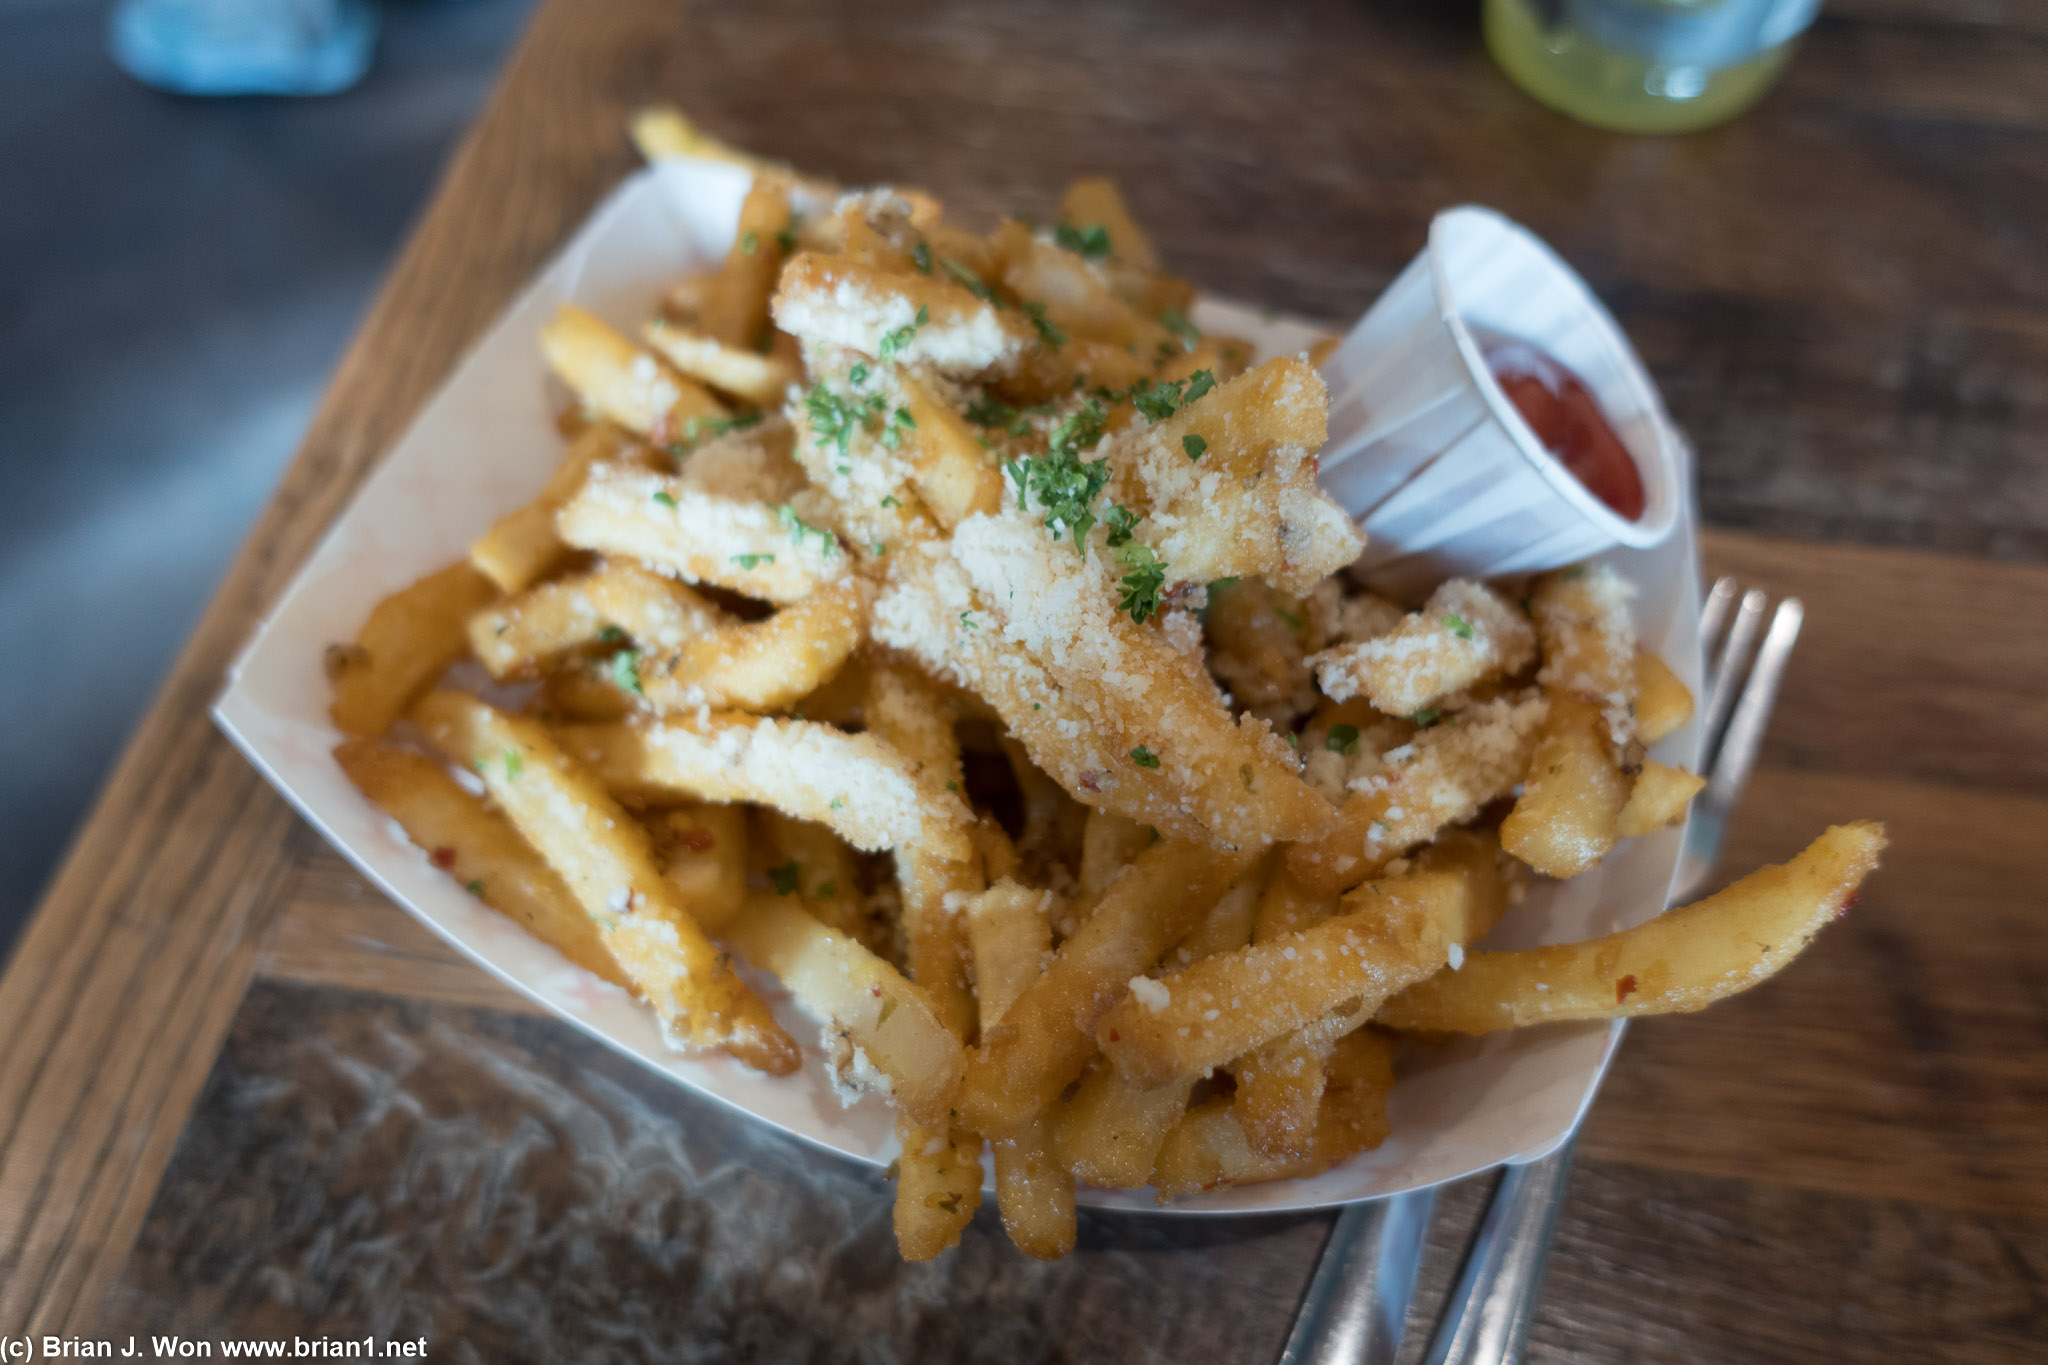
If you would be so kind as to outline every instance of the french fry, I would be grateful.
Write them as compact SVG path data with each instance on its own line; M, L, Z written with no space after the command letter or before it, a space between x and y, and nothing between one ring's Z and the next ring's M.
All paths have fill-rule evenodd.
M792 898L755 892L725 929L725 937L748 962L774 974L806 1010L827 1023L833 1066L845 1085L883 1090L914 1123L942 1122L966 1060L956 1037L939 1022L923 992L854 938L818 922Z
M879 952L888 942L879 925L870 918L860 889L858 865L850 848L827 827L768 808L758 808L752 813L759 838L753 842L757 852L756 865L775 894L794 897L815 919Z
M970 901L965 912L975 969L980 1028L994 1027L1025 987L1039 975L1050 952L1050 927L1045 917L1049 894L1001 881ZM992 1144L999 1213L1014 1244L1039 1259L1056 1259L1071 1251L1077 1234L1072 1176L1051 1154L1051 1124L1042 1116L1012 1137Z
M732 345L704 332L678 326L656 318L643 327L642 336L647 346L684 376L744 402L762 406L776 405L802 374L799 366L778 355Z
M593 469L582 487L559 511L556 528L566 544L639 561L692 583L708 583L779 605L797 601L846 576L848 561L828 532L795 531L777 507L700 492L680 478L610 464Z
M1101 1016L1094 1033L1105 1054L1130 1083L1151 1088L1204 1073L1360 998L1380 1000L1442 968L1452 939L1446 925L1463 922L1474 890L1456 873L1434 871L1367 885L1364 902L1348 901L1345 912L1302 931L1197 962L1171 979L1137 986Z
M1048 915L1051 893L1004 880L998 881L968 902L964 912L974 968L979 1016L984 1028L998 1021L1024 989L1041 974L1052 949Z
M429 853L431 861L489 906L512 919L577 965L622 987L628 982L567 886L505 819L463 788L434 760L418 752L387 747L370 740L350 739L336 748L333 756L361 792L402 826L413 843Z
M1334 914L1337 907L1337 895L1318 893L1303 885L1281 859L1263 889L1252 941L1261 943L1310 926Z
M1045 973L1014 1002L971 1059L957 1105L965 1124L997 1139L1016 1134L1080 1074L1094 1050L1094 1022L1119 999L1131 977L1144 971L1200 920L1230 884L1260 858L1260 850L1223 850L1166 840L1149 848L1105 894L1092 917L1061 945Z
M1077 876L1082 857L1082 845L1088 808L1073 799L1066 789L1036 766L1021 743L1006 734L1001 738L1002 749L1022 796L1023 830L1016 844L1022 878L1030 883L1045 885Z
M1521 795L1500 829L1504 847L1531 867L1552 877L1567 878L1588 870L1602 859L1618 838L1619 818L1629 796L1629 779L1617 768L1609 739L1609 723L1601 708L1570 693L1555 693L1550 700L1548 714L1534 748Z
M1060 1159L1075 1175L1097 1184L1135 1188L1147 1183L1155 1159L1167 1136L1184 1113L1195 1077L1181 1077L1157 1087L1140 1086L1104 1064L1086 1072L1071 1102L1058 1112L1052 1139ZM1162 972L1168 978L1188 963L1241 947L1249 941L1266 875L1264 858L1253 863L1189 932Z
M1384 1035L1363 1029L1344 1038L1332 1051L1325 1100L1318 1113L1314 1138L1307 1157L1270 1157L1253 1150L1246 1140L1230 1098L1213 1099L1190 1111L1162 1148L1152 1179L1161 1201L1225 1186L1316 1174L1383 1142L1388 1131L1384 1107L1393 1082L1391 1045Z
M967 926L958 908L961 902L986 890L985 871L971 858L951 858L907 840L896 845L894 853L912 976L931 996L941 1017L963 1040L972 1038L978 1013L969 977ZM926 678L901 663L887 659L872 666L866 714L871 734L904 758L922 783L959 793L964 780L951 705Z
M685 157L703 158L738 166L774 183L802 187L815 197L829 199L840 193L838 187L830 182L804 177L787 165L743 152L708 134L674 107L654 106L637 111L630 124L630 134L639 153L649 162Z
M743 1062L774 1074L787 1074L799 1065L799 1051L763 1003L736 975L727 956L715 948L658 869L647 833L610 798L596 780L560 750L539 722L502 713L464 693L431 693L413 708L411 716L440 750L477 771L502 811L557 872L600 931L601 941L657 1014L673 1046L721 1047Z
M1646 652L1638 652L1635 662L1636 695L1635 710L1636 735L1644 745L1652 745L1679 729L1692 717L1695 698L1662 659Z
M1209 665L1239 706L1280 725L1314 708L1318 699L1308 661L1308 636L1313 627L1301 599L1282 593L1260 578L1209 587L1209 606L1203 620Z
M431 574L376 604L353 645L330 644L323 662L335 695L329 712L337 727L350 736L375 736L385 732L416 696L429 687L467 648L466 620L497 594L493 582L466 561Z
M1131 1083L1104 1060L1097 1059L1084 1074L1071 1099L1052 1114L1052 1150L1058 1161L1076 1178L1093 1185L1110 1188L1139 1188L1151 1182L1154 1164L1165 1141L1186 1112L1194 1078L1180 1078L1150 1089Z
M1302 360L1283 356L1230 381L1157 424L1136 426L1105 444L1112 471L1107 498L1144 518L1136 534L1167 563L1169 582L1205 583L1218 578L1262 575L1284 591L1304 596L1318 580L1354 561L1364 544L1353 522L1315 484L1314 456L1325 440L1327 394L1321 378Z
M1633 710L1638 675L1635 636L1630 606L1636 590L1609 565L1576 566L1546 574L1536 581L1531 593L1531 608L1542 649L1543 663L1537 679L1549 692L1570 694L1601 709L1617 761L1622 758L1635 738Z
M1652 833L1683 821L1692 798L1705 786L1705 779L1681 769L1653 760L1645 760L1631 787L1627 800L1617 818L1616 834L1621 838L1635 838Z
M782 708L813 692L838 672L866 636L867 592L859 580L849 579L830 585L758 622L722 624L659 655L640 657L637 669L639 687L656 712L678 712L706 706L762 712Z
M580 431L539 497L499 519L487 533L470 546L470 561L506 594L519 593L555 569L571 552L555 533L556 512L580 486L593 464L627 460L632 452L632 437L622 429L607 422L593 422Z
M648 811L644 818L658 855L664 860L664 874L706 933L717 934L739 910L746 896L748 838L745 806L694 803Z
M590 411L647 439L657 446L667 444L689 419L720 418L727 409L708 391L577 305L564 303L542 333L542 348L551 367Z
M1333 832L1319 840L1295 845L1286 852L1289 870L1309 891L1334 895L1361 881L1445 827L1472 819L1483 804L1508 794L1527 774L1548 704L1542 696L1516 694L1480 702L1416 733L1408 743L1387 752L1383 771L1362 781L1346 799Z
M1468 954L1460 970L1444 973L1389 999L1379 1012L1379 1022L1397 1029L1471 1033L1557 1021L1600 1019L1694 1011L1758 984L1792 962L1826 923L1845 912L1887 843L1882 824L1861 821L1832 827L1792 861L1753 872L1712 896L1599 940L1513 952Z
M608 671L616 666L607 660L571 655L547 675L529 710L549 725L614 722L628 718L640 711L641 699L620 684L619 678Z
M716 274L707 283L700 312L700 325L711 338L729 347L765 351L772 339L769 329L769 298L787 255L792 218L788 196L772 180L757 179L741 206L734 242Z
M470 651L501 681L529 677L571 651L626 636L648 645L671 645L720 629L729 621L727 614L685 586L629 563L616 563L589 573L551 580L486 607L469 618ZM631 680L631 663L614 676Z
M1039 1260L1057 1260L1073 1251L1077 1237L1073 1174L1054 1156L1049 1135L1049 1121L1042 1116L1016 1136L992 1145L999 1210L1005 1230L1016 1247Z
M999 310L941 271L928 276L908 268L892 268L847 257L804 252L792 258L780 276L771 307L777 326L811 345L836 346L909 365L926 364L953 376L1007 370L1035 340L1025 319L1015 311Z
M1343 646L1311 658L1323 693L1340 702L1362 694L1383 714L1409 717L1479 682L1519 671L1535 659L1536 636L1525 613L1491 589L1470 579L1452 579L1436 589L1421 610L1406 617L1396 630L1361 643Z
M973 820L958 796L921 781L901 754L871 736L849 734L815 722L715 713L705 721L671 720L640 724L567 726L556 732L566 750L590 766L607 787L630 798L658 802L680 797L719 802L750 801L828 826L855 847L871 851L914 843L945 860L967 860L974 850L966 832Z
M1321 833L1333 820L1328 802L1298 777L1292 751L1262 724L1233 717L1211 679L1180 655L1162 633L1140 625L1119 609L1115 580L1100 558L1078 556L1054 541L1028 517L977 518L959 526L951 541L952 557L991 610L986 623L955 618L929 623L953 637L999 631L1038 661L1099 731L1131 742L1083 787L1106 808L1169 832L1188 833L1189 815L1214 837L1253 840L1299 839ZM1169 824L1145 816L1157 805L1178 811ZM1018 733L1044 766L1031 732ZM990 698L1010 721L1000 698Z
M942 1123L929 1126L917 1124L899 1114L897 1128L902 1150L896 1165L896 1195L893 1217L900 1255L908 1262L931 1260L956 1244L981 1202L983 1171L981 1160L982 1138L968 1130Z
M1082 897L1090 901L1099 896L1154 839L1154 832L1147 826L1101 809L1090 809L1084 826L1079 874L1079 890Z
M974 432L952 408L936 398L926 386L906 373L897 379L914 424L908 439L913 456L912 481L924 505L943 528L950 530L970 515L994 513L1001 506L1004 492L1003 477L992 454L983 448Z

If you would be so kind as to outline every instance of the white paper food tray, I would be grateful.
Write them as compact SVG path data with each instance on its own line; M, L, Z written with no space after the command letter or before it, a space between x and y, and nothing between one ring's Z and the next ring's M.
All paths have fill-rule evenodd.
M619 326L635 326L676 278L716 263L729 245L749 175L718 163L670 162L635 175L610 196L450 374L343 513L234 664L213 715L224 731L303 816L389 896L482 967L544 1007L686 1087L810 1142L867 1163L887 1163L896 1151L890 1110L873 1097L844 1109L825 1078L815 1025L779 992L768 992L782 1022L808 1051L803 1071L781 1079L755 1072L720 1054L681 1057L664 1046L653 1017L621 991L587 974L464 891L353 788L329 753L341 737L329 721L322 652L330 642L350 640L380 598L455 559L498 517L536 496L563 454L552 417L560 398L542 362L537 333L561 302L574 300ZM1390 1107L1391 1136L1382 1147L1314 1179L1233 1188L1172 1205L1185 1214L1302 1210L1403 1192L1548 1151L1570 1128L1596 1088L1620 1029L1588 1023L1490 1035L1420 1052L1408 1060ZM1494 932L1491 945L1516 947L1589 938L1653 916L1663 905L1682 839L1674 830L1623 844L1598 869L1567 884L1541 887ZM1701 668L1696 638L1699 588L1689 502L1676 535L1655 549L1606 556L1637 583L1640 634L1697 694ZM1264 356L1299 350L1322 329L1207 300L1194 313L1199 326L1251 338ZM1082 1189L1078 1202L1091 1207L1154 1209L1150 1192ZM1698 740L1691 725L1657 747L1665 761L1693 764Z

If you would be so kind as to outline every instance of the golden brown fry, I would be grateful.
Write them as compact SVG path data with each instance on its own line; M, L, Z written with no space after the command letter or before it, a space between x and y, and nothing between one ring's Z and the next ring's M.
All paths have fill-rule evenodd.
M1603 710L1567 692L1551 696L1548 714L1532 754L1522 793L1500 830L1503 843L1508 850L1537 871L1564 879L1592 868L1610 851L1618 835L1618 821L1629 794L1629 780L1616 765Z
M1074 180L1063 196L1060 205L1061 222L1082 232L1093 227L1101 227L1108 238L1111 258L1138 271L1152 272L1160 268L1157 255L1149 239L1130 214L1113 181L1102 177L1085 177Z
M1635 712L1636 735L1644 745L1652 745L1679 729L1692 717L1695 698L1662 659L1646 652L1638 652L1635 662L1636 693Z
M783 190L771 181L758 179L742 204L735 240L717 273L707 282L699 315L702 330L713 339L735 349L765 352L772 340L769 327L769 297L786 256L785 236L792 224L790 204Z
M1130 1083L1107 1062L1099 1059L1084 1074L1071 1099L1048 1116L1053 1125L1052 1148L1060 1163L1075 1177L1093 1185L1111 1188L1138 1188L1150 1183L1154 1164L1167 1137L1185 1114L1194 1079L1185 1077L1151 1089Z
M896 1196L893 1216L899 1252L907 1262L931 1260L954 1245L980 1205L983 1176L981 1160L982 1139L970 1131L943 1123L931 1126L919 1125L899 1114L897 1128L902 1150L896 1165Z
M659 445L668 444L689 420L724 417L726 410L711 393L577 305L564 303L542 333L542 347L552 369L573 390L588 410Z
M1003 500L1004 482L993 453L985 449L963 419L907 373L898 379L914 424L908 437L912 458L912 482L925 506L942 527L950 531L969 515L995 513Z
M1792 861L1753 872L1713 896L1598 940L1515 952L1468 954L1460 970L1443 973L1390 999L1380 1010L1379 1022L1400 1029L1477 1033L1554 1021L1598 1019L1693 1011L1756 985L1791 962L1827 922L1845 912L1886 844L1884 827L1873 821L1831 827Z
M1131 977L1146 970L1208 911L1226 888L1259 858L1259 850L1226 851L1168 840L1149 848L1105 894L1094 915L1062 944L1046 972L1015 1001L1000 1023L987 1032L968 1069L957 1106L965 1123L995 1138L1017 1133L1080 1074L1094 1050L1094 1022L1123 994Z
M1190 1111L1162 1148L1152 1181L1162 1201L1227 1185L1313 1175L1382 1143L1388 1131L1384 1108L1393 1083L1391 1042L1383 1035L1363 1029L1344 1038L1332 1052L1324 1102L1319 1110L1310 1154L1303 1158L1267 1157L1249 1147L1230 1099L1214 1099Z
M839 671L865 637L868 590L856 579L825 586L810 597L786 606L761 622L726 622L659 655L641 657L637 671L639 684L650 705L658 712L680 712L706 706L761 711L779 709L815 691Z
M1127 1080L1148 1088L1199 1075L1360 998L1381 999L1436 972L1448 958L1450 924L1462 924L1473 892L1466 878L1454 872L1430 872L1373 884L1347 902L1344 913L1292 934L1198 962L1172 978L1138 986L1102 1016L1094 1031L1103 1051Z
M507 817L558 873L598 928L605 946L654 1009L673 1045L720 1046L740 1060L773 1074L787 1074L799 1065L799 1051L763 1003L734 973L728 956L715 948L658 869L648 836L588 773L561 751L538 721L507 715L464 693L432 693L413 708L411 717L444 753L476 770Z
M887 346L890 358L905 365L928 364L942 373L965 376L988 370L1007 371L1036 340L1022 314L986 303L942 271L926 276L911 268L893 268L848 257L802 252L791 260L779 278L772 306L777 326L811 345L837 346L878 358Z
M942 1019L964 1040L974 1036L976 1007L969 975L967 927L960 910L966 899L986 889L986 872L971 858L949 858L909 841L894 848L912 976L931 996ZM951 704L924 675L896 660L880 660L871 668L869 700L865 709L871 735L907 759L918 780L956 794L963 790L963 773Z
M470 546L470 561L508 594L519 592L554 570L571 551L556 535L555 513L581 485L593 464L630 459L633 449L630 435L617 426L599 421L584 427L570 444L567 453L538 498L500 518L485 535Z
M704 931L715 934L737 913L745 899L748 863L747 809L743 806L695 803L647 812L645 820L658 855L664 859L664 873Z
M1532 588L1531 605L1544 661L1537 680L1552 694L1567 693L1600 708L1618 762L1635 738L1632 708L1636 693L1637 655L1631 605L1636 589L1609 565L1577 566L1543 575Z
M1508 695L1473 705L1415 733L1410 742L1387 752L1381 771L1358 780L1341 808L1335 830L1320 840L1294 845L1287 853L1289 869L1305 888L1334 895L1373 874L1389 861L1434 836L1438 829L1472 819L1484 804L1507 794L1525 777L1548 704L1540 695Z
M801 366L775 352L764 353L750 345L744 348L723 342L711 335L657 318L647 323L642 332L646 345L683 375L747 403L768 407L780 402L790 386L801 379Z
M725 930L726 938L750 963L774 974L807 1011L826 1022L832 1065L844 1085L882 1090L912 1122L942 1122L966 1059L958 1041L936 1018L923 992L854 938L819 922L791 898L755 892Z
M335 695L329 712L336 726L347 734L369 737L384 733L410 703L467 650L467 619L497 595L494 583L466 561L433 573L379 602L371 612L353 645L330 644L323 662Z
M1324 693L1339 702L1364 694L1381 713L1408 717L1480 682L1519 671L1535 659L1536 636L1527 615L1488 586L1468 579L1452 579L1436 589L1420 611L1409 615L1390 633L1321 653L1309 660Z
M627 636L644 644L674 644L721 628L728 615L689 588L625 561L588 573L548 581L486 607L471 617L468 631L472 653L501 681L531 676L573 650ZM615 677L631 680L630 663Z
M558 733L562 746L591 767L612 791L656 802L679 797L710 801L751 801L827 825L854 846L871 851L913 843L944 859L966 861L974 850L966 832L973 820L958 796L921 781L901 754L870 735L852 735L815 722L716 712L704 721L669 720L627 725L564 726Z
M436 761L416 752L391 748L366 739L350 739L334 749L334 757L360 791L404 828L411 841L429 854L431 861L489 906L517 922L579 966L622 987L628 982L566 885L504 818L461 787Z
M1705 779L1682 769L1647 759L1635 778L1627 800L1617 818L1617 835L1621 838L1640 837L1674 825L1684 820L1691 799L1705 786Z
M1147 826L1101 809L1090 809L1084 826L1078 879L1081 896L1090 902L1104 891L1143 850L1156 840L1156 832Z
M830 534L799 531L780 510L765 503L724 497L692 487L687 479L608 464L592 469L581 489L559 510L558 533L570 545L630 559L693 583L709 583L777 604L797 601L848 575L847 560Z
M984 1028L999 1020L1015 1000L1043 971L1052 949L1048 915L1051 893L1004 880L998 881L968 902L964 911L973 963L979 1014Z
M994 1169L999 1209L1005 1230L1019 1249L1040 1260L1057 1260L1072 1251L1078 1238L1073 1175L1052 1153L1048 1120L1042 1116L1013 1138L993 1144Z
M752 811L757 832L755 865L775 894L793 896L815 919L879 952L888 942L880 924L871 919L859 883L859 868L852 851L834 832L823 825L764 807Z

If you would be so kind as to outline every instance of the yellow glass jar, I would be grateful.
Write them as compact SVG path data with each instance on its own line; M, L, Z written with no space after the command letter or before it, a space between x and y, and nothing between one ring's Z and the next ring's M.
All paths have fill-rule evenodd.
M1513 80L1542 103L1592 126L1625 132L1680 133L1709 127L1740 115L1766 91L1789 60L1796 40L1818 12L1820 0L1483 0L1484 39L1496 61Z

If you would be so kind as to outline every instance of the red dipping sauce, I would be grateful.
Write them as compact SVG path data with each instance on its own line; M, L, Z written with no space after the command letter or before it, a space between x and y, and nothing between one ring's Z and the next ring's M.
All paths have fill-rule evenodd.
M1482 338L1485 359L1496 381L1551 455L1596 497L1623 518L1637 521L1645 510L1646 498L1640 474L1632 456L1606 419L1591 391L1576 373L1536 347L1518 340Z

